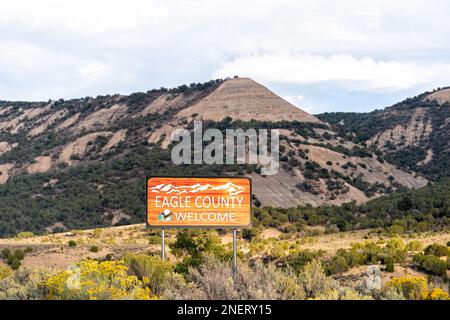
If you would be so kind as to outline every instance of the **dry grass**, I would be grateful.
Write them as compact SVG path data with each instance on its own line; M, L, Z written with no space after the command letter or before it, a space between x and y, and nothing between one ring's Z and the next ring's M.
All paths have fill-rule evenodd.
M12 248L24 248L29 247L33 248L33 253L27 255L23 262L26 267L43 266L58 269L63 269L75 262L87 257L97 258L108 255L117 256L128 252L137 253L152 251L159 252L160 244L149 244L149 238L153 235L159 236L158 231L146 229L144 224L134 225L86 230L76 230L69 232L39 236L22 239L14 238L0 239L0 249L5 247ZM370 230L363 230L323 235L323 228L313 228L307 233L316 235L292 235L288 237L273 228L264 229L255 242L250 243L242 239L238 239L238 248L244 254L259 258L276 247L284 247L287 255L292 250L323 250L326 258L334 255L338 249L349 249L354 243L368 241L379 242L387 239L380 235L372 234ZM417 239L424 246L434 243L446 244L450 239L450 231L428 232L412 236L401 236L405 243ZM230 246L232 241L231 231L220 236L220 242L225 246ZM176 230L166 231L166 240L167 244L175 238ZM96 253L91 253L90 248L94 245L98 246L100 250ZM74 249L67 246L70 240L75 241L77 245ZM167 245L166 250L169 259L175 260Z

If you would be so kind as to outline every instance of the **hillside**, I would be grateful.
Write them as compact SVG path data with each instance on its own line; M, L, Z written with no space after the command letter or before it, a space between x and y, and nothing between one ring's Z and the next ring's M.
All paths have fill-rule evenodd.
M177 116L181 118L196 114L202 119L207 120L219 121L227 117L244 121L256 120L257 121L294 121L316 123L321 122L316 117L294 106L285 100L276 95L263 86L248 78L236 78L222 83L216 90L196 104L181 111Z
M416 97L405 100L383 110L378 110L368 113L328 113L317 116L323 121L330 123L335 130L352 141L364 144L371 150L403 170L416 172L433 180L437 180L442 177L450 175L450 89L444 88L430 92L426 92Z
M59 231L82 228L143 222L145 211L145 176L154 174L203 175L218 175L229 174L253 176L254 205L286 208L309 204L314 206L340 204L352 201L360 203L397 190L422 187L428 182L412 171L408 172L396 168L382 157L379 150L362 144L340 128L335 128L287 102L251 79L234 78L169 89L164 88L128 95L113 95L43 102L0 102L0 235L11 235L25 229L34 232ZM222 130L229 128L275 128L281 131L281 171L275 176L261 176L259 165L191 165L175 166L170 159L170 133L177 128L191 128L194 119L204 120L204 128L213 127ZM434 129L429 136L436 134Z

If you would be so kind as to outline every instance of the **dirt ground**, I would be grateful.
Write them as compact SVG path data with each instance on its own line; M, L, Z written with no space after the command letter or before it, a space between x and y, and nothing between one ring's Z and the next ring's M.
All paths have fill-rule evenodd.
M160 246L158 242L148 242L151 237L159 236L159 231L146 229L144 224L133 225L89 230L76 230L69 232L24 238L16 238L0 239L0 250L7 248L12 250L30 247L33 251L26 255L23 261L24 266L34 268L56 269L61 270L85 258L103 258L110 254L115 259L126 253L160 252ZM382 236L370 234L370 230L356 231L325 235L295 237L288 240L283 240L296 245L299 249L324 250L326 256L332 256L339 248L350 248L352 244L358 242L383 240ZM425 246L432 243L447 243L450 239L450 233L446 232L416 234L414 238L402 237L405 243L412 240L418 240ZM265 241L279 243L281 234L277 229L269 228L262 232L260 238ZM175 239L175 231L171 230L166 232L166 254L171 261L175 259L171 254L167 244ZM402 272L403 267L398 267L394 273L385 275L386 277L395 276L405 273L413 274L418 273L410 268ZM229 245L232 241L232 234L229 232L220 236L220 240L223 245ZM240 250L245 253L249 250L248 242L239 237L238 244ZM365 270L354 268L348 274L365 272ZM72 240L76 242L76 246L71 248L68 244ZM92 246L98 246L98 252L91 252ZM389 279L384 277L383 282Z

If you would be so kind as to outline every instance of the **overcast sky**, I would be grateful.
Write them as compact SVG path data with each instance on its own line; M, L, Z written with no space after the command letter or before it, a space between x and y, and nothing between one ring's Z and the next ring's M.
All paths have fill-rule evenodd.
M386 106L405 98L437 87L450 85L450 4L446 1L355 1L243 0L239 1L205 0L125 0L63 0L0 0L0 100L42 100L145 91L163 86L169 87L237 75L250 77L302 108L313 113L329 111L366 111Z

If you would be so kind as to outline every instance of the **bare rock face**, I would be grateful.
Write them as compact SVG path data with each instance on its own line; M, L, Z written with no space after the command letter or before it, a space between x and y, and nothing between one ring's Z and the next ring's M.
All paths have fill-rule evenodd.
M0 167L0 184L6 183L8 179L10 174L10 170L14 168L14 164L10 163L6 163L8 164L1 164Z
M237 78L225 81L214 91L196 104L181 111L177 116L180 118L187 118L196 113L200 119L218 121L228 117L245 121L255 120L260 121L294 121L320 123L319 119L291 104L256 82L248 78Z
M46 156L35 157L35 163L29 165L27 169L28 173L32 174L35 173L43 173L49 171L51 167L52 162L50 157Z
M396 125L394 128L386 130L372 137L368 142L369 145L376 144L378 148L385 148L388 142L396 145L400 148L416 145L422 141L427 140L432 131L432 125L431 120L426 117L427 110L424 108L416 108L411 111L412 115L411 120L407 123Z
M450 88L447 89L439 90L428 95L425 99L430 100L434 100L438 102L440 104L449 103L450 101Z

